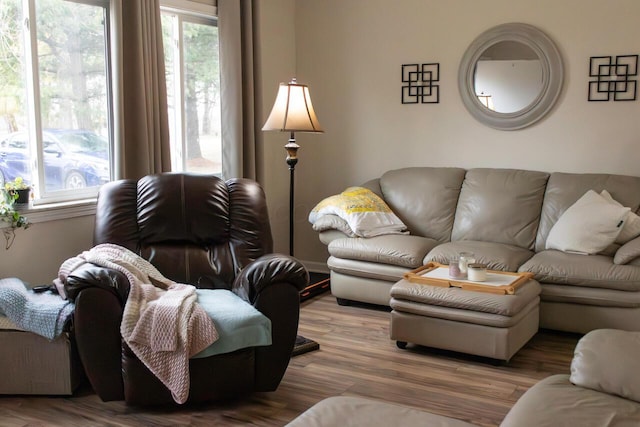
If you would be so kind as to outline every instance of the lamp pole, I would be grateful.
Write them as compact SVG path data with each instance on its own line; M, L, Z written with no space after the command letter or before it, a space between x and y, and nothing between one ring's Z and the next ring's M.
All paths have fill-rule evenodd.
M296 142L293 130L290 134L290 138L288 142L285 146L285 149L287 153L286 162L288 164L290 173L290 184L289 207L289 255L294 256L294 177L295 167L298 161L297 152L300 146Z

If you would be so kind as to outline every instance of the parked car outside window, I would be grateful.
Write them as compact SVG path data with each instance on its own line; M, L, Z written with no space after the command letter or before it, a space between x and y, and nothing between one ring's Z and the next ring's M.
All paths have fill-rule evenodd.
M45 190L50 191L76 189L100 186L110 180L109 165L109 146L108 141L91 131L53 129L43 131L43 155ZM28 183L35 184L31 179L31 155L29 149L29 138L27 132L14 132L0 142L0 184L20 176Z

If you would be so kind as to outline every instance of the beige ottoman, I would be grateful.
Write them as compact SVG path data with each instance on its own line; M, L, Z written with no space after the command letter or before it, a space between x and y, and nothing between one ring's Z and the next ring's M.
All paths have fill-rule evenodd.
M455 419L403 406L366 398L346 396L337 396L324 399L310 408L287 425L287 427L369 427L382 426L387 427L391 426L424 427L474 427L474 425Z
M530 280L517 288L513 295L500 295L489 293L464 290L456 287L440 287L413 283L406 280L401 280L392 286L390 304L392 308L390 333L391 339L396 340L399 348L403 348L410 343L508 361L537 332L539 323L539 303L540 285L536 280Z
M22 330L9 321L6 317L0 315L0 379L0 394L71 395L79 383L82 375L81 365L69 334L64 333L56 339L52 341L38 335Z

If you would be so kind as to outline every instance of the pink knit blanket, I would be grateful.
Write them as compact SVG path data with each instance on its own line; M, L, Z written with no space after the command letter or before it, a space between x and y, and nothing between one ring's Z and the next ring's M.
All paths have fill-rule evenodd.
M64 282L66 278L74 269L87 262L114 269L123 273L129 281L130 287L129 295L125 304L120 332L123 338L135 354L170 391L175 402L182 404L188 399L190 386L189 371L189 358L206 348L218 339L218 334L212 321L203 309L197 303L197 296L194 286L174 282L166 278L150 263L124 247L112 244L101 244L64 262L59 271L59 279Z

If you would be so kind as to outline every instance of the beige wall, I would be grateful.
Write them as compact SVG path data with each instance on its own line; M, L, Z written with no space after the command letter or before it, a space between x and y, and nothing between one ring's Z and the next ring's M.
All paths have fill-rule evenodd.
M593 0L483 0L395 0L297 0L296 5L296 64L299 80L308 83L319 120L327 132L319 136L300 135L302 148L297 184L298 213L296 227L297 256L306 261L325 262L327 252L306 220L306 214L322 198L379 175L392 168L426 165L441 166L523 168L551 171L618 173L636 175L640 174L640 102L587 102L589 56L601 55L640 54L640 0L615 0L605 3ZM461 101L457 86L458 67L464 51L474 38L490 27L507 22L523 22L537 26L556 42L564 59L565 86L557 105L546 118L529 128L516 131L497 131L482 125L470 116ZM439 61L441 69L440 104L401 105L401 64Z
M586 102L589 56L640 53L640 0L613 0L609 2L590 0L446 0L262 0L258 1L259 41L257 56L262 71L257 80L259 108L257 122L263 122L271 108L279 83L296 75L301 82L309 84L313 101L325 133L321 135L297 134L301 158L296 170L296 255L314 270L323 266L328 254L305 218L314 205L323 198L397 167L425 165L475 167L509 167L556 171L640 174L640 101L598 103ZM467 45L488 27L508 22L525 22L539 27L555 40L563 56L566 74L565 88L558 103L547 118L529 128L512 132L497 131L477 123L463 107L457 88L458 65ZM61 261L91 246L92 216L36 224L28 231L21 230L11 251L0 250L0 277L17 276L36 284L53 278ZM260 166L268 199L276 251L288 252L288 174L283 147L288 135L274 132L263 134L264 161ZM441 70L441 99L439 104L407 105L400 104L400 73L402 63L440 62Z
M256 76L256 88L258 95L256 108L257 126L261 128L272 108L278 90L279 82L289 82L296 74L295 0L260 0L257 5L257 12L258 27L256 52L259 71ZM258 150L262 150L263 163L258 166L260 170L259 177L267 195L274 242L274 248L277 252L288 253L289 174L284 147L289 138L288 134L277 132L263 132L259 135L263 140L257 142Z
M0 278L11 277L17 277L33 285L50 283L57 275L59 267L65 260L91 247L93 230L93 215L32 224L27 230L20 229L16 231L16 237L13 244L9 250L5 250L3 245L0 249ZM4 246L4 239L0 240Z

